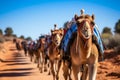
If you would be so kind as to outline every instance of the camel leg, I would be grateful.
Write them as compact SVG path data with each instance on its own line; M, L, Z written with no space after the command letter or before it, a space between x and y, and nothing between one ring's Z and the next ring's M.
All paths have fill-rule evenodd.
M42 65L43 65L41 61L40 64L40 68L39 66L40 73L44 72L42 70Z
M47 72L47 65L44 61L44 72Z
M33 60L33 52L30 53L30 59L32 63Z
M47 67L48 69L50 64L49 63L49 58L47 54L45 56L45 67L46 71L48 70ZM44 69L44 71L45 71L45 70Z
M63 60L63 69L62 67L63 71L63 75L65 80L68 80L69 77L69 80L73 80L71 78L71 71L72 71L70 66L69 68L69 63L66 59L64 62Z
M78 80L78 75L80 67L78 66L72 65L73 74L74 78L74 80Z
M83 66L83 71L81 76L81 80L87 80L88 74L88 66L89 65L85 64Z
M72 70L73 69L69 68L69 72L68 77L69 75L69 80L72 80L71 75Z
M65 80L67 80L68 76L67 77L68 73L68 66L66 65L66 61L63 61L63 69L62 67L63 71L63 75Z
M60 79L59 78L59 72L61 65L61 60L56 61L58 62L56 68L57 66L57 69L56 80Z
M53 76L53 80L55 80L55 76L54 67L54 63L55 62L51 61L51 68L50 68Z
M32 55L30 55L30 60L32 63Z
M40 60L40 58L39 57L35 57L37 58L37 68L39 68Z
M27 55L27 49L24 48L24 53L26 57Z
M40 73L42 73L43 63L42 53L40 51L40 68L39 66Z
M89 80L96 80L97 68L97 63L95 64L91 64L88 66L89 74Z
M48 75L52 74L51 73L51 64L49 60L48 65Z
M44 62L43 60L44 68L44 72L47 72L47 61L45 53L44 55Z

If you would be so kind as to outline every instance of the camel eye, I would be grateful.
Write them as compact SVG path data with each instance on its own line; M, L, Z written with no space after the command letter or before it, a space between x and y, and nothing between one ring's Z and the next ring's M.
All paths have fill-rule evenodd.
M52 36L55 36L55 34L52 34Z
M80 22L75 23L79 26L80 26Z
M95 22L91 22L91 25L94 26L95 24Z
M64 34L60 33L60 37L61 36Z

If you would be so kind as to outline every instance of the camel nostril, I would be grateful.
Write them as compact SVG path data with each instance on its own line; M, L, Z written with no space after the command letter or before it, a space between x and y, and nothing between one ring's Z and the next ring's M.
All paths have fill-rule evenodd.
M55 40L56 43L59 41Z
M88 29L88 27L83 28L85 29L86 32Z

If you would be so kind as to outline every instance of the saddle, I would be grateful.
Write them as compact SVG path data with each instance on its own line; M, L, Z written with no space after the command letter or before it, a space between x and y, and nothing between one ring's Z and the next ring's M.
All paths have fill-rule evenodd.
M74 40L77 36L77 27L76 23L73 23L69 29L67 31L64 37L63 38L62 42L61 43L61 48L64 52L65 53L63 57L64 59L68 59L70 56L70 47L73 43ZM99 33L97 29L96 30L96 25L94 29L94 34L92 36L92 42L95 43L96 47L97 46L99 52L99 56L103 59L103 53L104 53L103 49L104 51L102 41Z

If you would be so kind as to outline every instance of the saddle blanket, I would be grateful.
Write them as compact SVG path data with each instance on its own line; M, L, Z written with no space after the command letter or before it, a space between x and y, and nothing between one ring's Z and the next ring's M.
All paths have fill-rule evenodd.
M69 28L64 36L64 37L61 44L62 44L61 47L65 53L67 51L67 47L68 43L71 38L73 33L77 31L77 27L76 23L73 23L70 28ZM100 35L100 34L96 25L94 27L94 34L97 38L97 41L100 46L100 50L101 50L103 54L104 52L102 41Z

